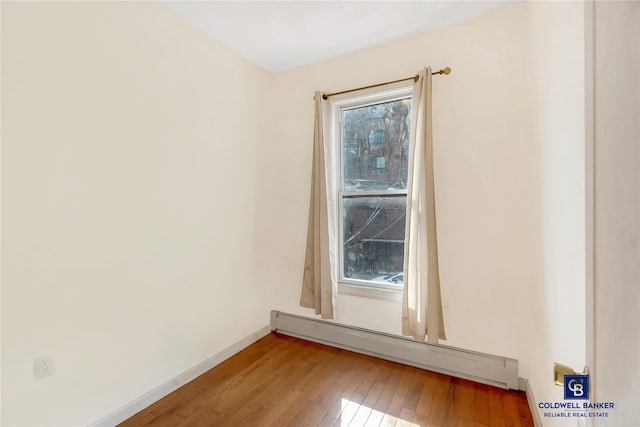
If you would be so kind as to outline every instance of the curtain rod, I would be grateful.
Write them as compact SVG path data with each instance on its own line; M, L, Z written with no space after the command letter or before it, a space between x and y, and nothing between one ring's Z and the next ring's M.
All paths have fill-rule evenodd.
M367 86L346 90L338 92L328 93L322 95L323 99L328 99L328 97L332 96L351 92L359 90L372 88L390 84L404 81L408 80L412 80L417 81L418 75L405 78L387 82L375 84ZM436 72L432 72L432 75L436 75L441 74L447 75L451 73L451 67L447 67Z

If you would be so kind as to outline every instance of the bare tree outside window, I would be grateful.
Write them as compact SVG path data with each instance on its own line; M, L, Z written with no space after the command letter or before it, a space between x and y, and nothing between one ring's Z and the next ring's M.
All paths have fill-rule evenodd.
M344 278L391 284L403 283L404 246L410 122L411 97L365 106L342 109L342 129L343 177L342 188L343 272Z

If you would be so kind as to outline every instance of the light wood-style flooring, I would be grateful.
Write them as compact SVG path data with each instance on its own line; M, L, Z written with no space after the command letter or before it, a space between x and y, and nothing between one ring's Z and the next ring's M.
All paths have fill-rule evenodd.
M504 390L346 351L278 334L272 333L121 424L122 427L139 426L350 426L470 426L534 426L524 393Z

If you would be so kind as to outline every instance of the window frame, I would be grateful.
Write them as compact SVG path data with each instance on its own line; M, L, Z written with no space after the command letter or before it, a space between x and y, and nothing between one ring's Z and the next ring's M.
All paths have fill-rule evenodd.
M394 197L408 197L408 188L404 190L374 190L344 191L344 135L342 119L344 110L400 100L408 98L412 101L413 82L400 82L382 87L365 89L333 97L330 100L332 143L337 145L335 151L337 158L335 162L336 171L337 223L337 236L338 248L336 252L338 268L338 282L340 293L386 300L399 301L403 288L403 284L384 283L344 277L344 227L343 200L348 197L365 197L369 196Z

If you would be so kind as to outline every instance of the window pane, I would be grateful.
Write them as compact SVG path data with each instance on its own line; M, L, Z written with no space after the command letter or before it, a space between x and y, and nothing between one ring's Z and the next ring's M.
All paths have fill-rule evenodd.
M403 277L406 195L395 197L351 197L343 199L343 216L344 277L363 280L371 280L383 283L403 283Z
M404 98L399 100L343 110L343 143L344 191L370 190L407 189L408 152L409 143L411 98Z

